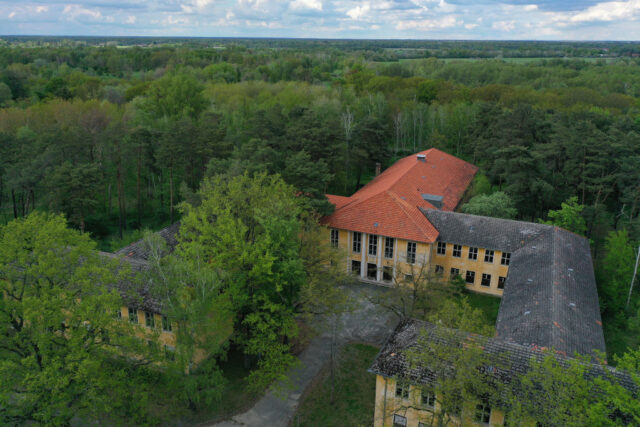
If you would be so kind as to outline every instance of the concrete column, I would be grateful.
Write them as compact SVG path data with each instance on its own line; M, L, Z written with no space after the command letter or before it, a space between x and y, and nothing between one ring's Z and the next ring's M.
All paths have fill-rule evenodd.
M396 269L398 257L398 240L396 237L394 240L394 247L393 266L393 277L396 278Z
M367 258L366 252L368 249L368 243L367 245L368 236L366 233L362 233L361 246L361 272L360 274L361 278L366 278Z
M382 258L383 254L382 253L384 249L383 244L385 243L383 242L384 238L378 234L377 239L377 263L376 261L377 267L376 280L381 282L382 278Z

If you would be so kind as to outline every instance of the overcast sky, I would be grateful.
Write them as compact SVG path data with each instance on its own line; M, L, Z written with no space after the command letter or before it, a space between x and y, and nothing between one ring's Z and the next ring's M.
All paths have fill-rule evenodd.
M393 0L387 1L313 0L88 0L73 2L53 0L0 0L0 35L113 35L251 37L371 38L454 39L640 40L640 0L615 1L569 0L503 0Z

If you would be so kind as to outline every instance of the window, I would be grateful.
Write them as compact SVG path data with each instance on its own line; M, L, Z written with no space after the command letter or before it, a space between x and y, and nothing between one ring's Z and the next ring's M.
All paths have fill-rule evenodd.
M475 272L473 271L467 271L466 274L466 283L469 284L474 284L475 280Z
M489 274L483 273L482 276L481 282L481 286L488 287L490 287L491 281L491 275Z
M137 309L135 308L129 307L128 309L128 313L129 321L132 323L137 324L138 322Z
M339 240L339 230L335 229L331 229L331 246L335 248L339 247L338 246Z
M427 424L420 422L418 423L418 427L427 427Z
M362 233L360 232L353 232L353 246L352 248L354 253L359 253L361 252L362 238Z
M450 271L450 278L453 279L460 275L460 270L457 268L451 268Z
M484 261L487 263L493 263L494 259L494 251L492 250L485 250L485 252Z
M510 264L510 253L503 252L501 258L501 265L509 266Z
M115 314L116 318L121 319L122 319L122 312L121 308L120 308L116 310ZM0 295L1 296L2 296L1 292Z
M172 330L172 325L169 318L166 316L162 316L162 327L164 331L171 332Z
M433 408L435 407L436 397L434 392L430 390L425 390L423 389L421 393L421 404L429 408Z
M413 275L411 274L404 274L404 281L407 283L413 283Z
M416 259L416 243L414 242L408 242L407 245L407 263L412 264L414 264Z
M149 312L145 312L145 326L150 328L154 328L155 326L155 321L153 313Z
M441 265L435 265L435 273L438 275L442 275L444 272L444 267Z
M385 243L384 254L385 258L393 258L394 244L394 238L386 237L385 239Z
M478 248L476 247L471 247L469 248L468 259L471 260L477 260L478 254Z
M391 282L393 279L393 267L389 266L384 266L383 269L383 281L387 282Z
M403 416L396 414L394 414L393 419L393 427L406 427L407 425L407 418Z
M351 273L358 276L361 274L361 261L353 260L351 262Z
M506 281L506 277L499 276L498 283L498 289L504 289L504 286Z
M377 280L377 268L376 264L368 263L367 266L367 278L373 280Z
M376 235L369 235L368 255L375 256L377 255L377 250L378 236Z
M490 420L491 408L485 403L476 405L474 420L476 422L488 425Z
M461 257L462 247L461 245L455 244L453 246L453 251L452 256L455 257L459 258Z
M396 397L404 399L408 399L409 397L409 384L398 381L396 384L396 394L395 392Z
M447 244L444 242L438 242L437 245L437 254L440 255L446 255L446 248Z
M172 361L175 360L175 347L167 345L164 345L164 348L165 356L167 359Z

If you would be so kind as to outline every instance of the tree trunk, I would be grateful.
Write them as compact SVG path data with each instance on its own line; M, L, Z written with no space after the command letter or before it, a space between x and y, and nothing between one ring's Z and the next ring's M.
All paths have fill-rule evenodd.
M111 183L108 184L108 189L107 193L108 202L107 213L108 217L110 217L112 209L112 202L111 187Z
M174 201L173 180L173 169L172 165L169 169L170 173L170 180L169 184L170 188L170 223L173 224L173 214L174 204L173 206Z
M141 194L141 172L142 154L142 150L140 146L138 148L137 177L135 178L137 179L136 184L137 206L137 219L138 227L141 227L141 213L142 209Z
M18 218L18 214L16 200L15 193L14 189L11 190L13 209L14 215L14 219L16 219Z
M122 164L122 160L120 154L120 147L118 144L117 148L118 152L117 163L117 188L118 194L119 216L119 236L121 240L123 237L123 232L126 227L126 209L124 197L123 179Z

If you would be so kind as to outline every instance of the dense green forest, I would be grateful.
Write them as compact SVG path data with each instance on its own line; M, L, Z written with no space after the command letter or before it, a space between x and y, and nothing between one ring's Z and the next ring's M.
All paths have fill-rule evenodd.
M332 211L323 194L349 195L371 178L377 161L387 167L402 156L434 146L480 166L471 196L507 195L517 218L531 221L552 219L548 211L561 211L563 202L575 197L573 205L584 224L582 231L592 242L610 352L618 353L639 342L638 299L635 294L629 309L624 310L636 244L640 239L640 57L639 43L486 42L241 39L55 38L4 37L0 43L0 222L4 223L39 209L63 212L74 226L91 234L102 250L112 250L140 237L142 228L154 229L178 220L177 203L193 200L203 178L219 175L235 176L245 171L278 173L308 199L307 208L323 213Z

